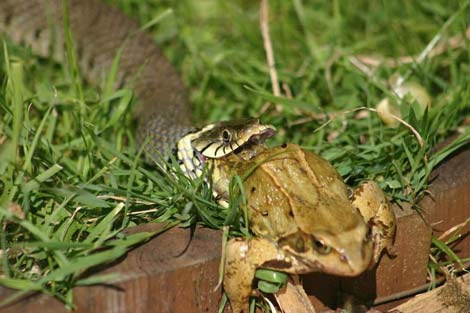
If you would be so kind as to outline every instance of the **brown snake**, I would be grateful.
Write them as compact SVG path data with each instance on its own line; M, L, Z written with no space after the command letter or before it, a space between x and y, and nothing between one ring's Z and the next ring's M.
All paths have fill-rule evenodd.
M163 55L153 39L148 33L140 31L137 23L115 8L96 0L68 0L68 14L81 72L86 80L92 83L98 82L108 73L119 49L123 49L117 76L119 86L130 84L139 103L135 113L138 123L137 135L141 143L148 135L149 139L146 149L152 156L166 147L173 146L178 139L192 128L191 117L191 110L183 84L176 71ZM64 39L62 11L62 0L0 0L0 32L16 43L30 46L35 53L61 62L64 57Z
M138 126L137 133L138 140L141 144L145 142L145 151L148 159L158 159L160 155L167 156L168 148L172 148L183 172L187 177L195 178L202 174L203 165L237 151L255 146L275 134L274 126L260 124L257 119L250 119L221 122L207 125L195 131L191 121L191 110L185 88L176 71L162 54L150 34L139 30L138 24L118 10L105 4L98 0L68 0L66 10L81 72L86 80L92 83L98 83L109 73L118 54L120 53L120 61L117 74L117 88L125 85L131 87L139 103L135 114ZM62 0L0 0L0 33L18 44L29 46L35 54L61 62L65 59L64 9Z

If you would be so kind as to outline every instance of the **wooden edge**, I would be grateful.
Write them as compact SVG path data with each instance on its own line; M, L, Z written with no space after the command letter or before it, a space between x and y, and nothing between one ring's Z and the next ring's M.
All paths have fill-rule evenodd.
M431 229L423 220L419 214L408 206L401 208L394 206L394 210L397 217L397 229L394 246L397 252L395 256L391 256L383 254L378 265L374 268L354 278L340 278L341 284L340 288L345 293L353 295L358 299L362 299L364 303L369 303L378 298L382 298L404 290L408 290L426 283L428 257L431 240ZM384 306L380 306L379 309L384 309Z
M449 280L445 285L428 292L416 296L410 300L394 308L387 312L394 313L436 313L441 312L454 313L470 312L470 273L457 278Z
M286 286L282 290L275 294L275 297L281 308L283 313L316 313L314 308L303 288L302 284L300 283L298 275L292 275L288 282Z
M99 272L100 274L117 273L120 277L115 281L95 286L79 287L74 289L74 302L76 306L76 312L96 313L107 312L111 313L118 312L212 312L217 306L221 296L220 288L216 290L219 274L219 265L221 246L221 232L201 227L197 228L192 239L190 230L175 227L157 236L145 244L138 247L129 252L126 257L119 260L110 265L102 266L93 270L90 274ZM0 309L1 313L27 313L44 312L49 313L66 312L63 304L50 296L35 294L16 302L8 307ZM159 224L146 224L129 229L127 233L158 230L163 225ZM13 292L0 286L0 301Z
M198 227L192 241L189 229L173 228L130 252L125 258L103 268L96 269L103 273L118 272L121 276L119 280L106 285L76 288L74 294L77 312L122 312L128 309L134 312L199 312L210 312L214 311L220 298L220 289L214 292L218 279L218 270L221 247L221 232ZM416 232L423 221L416 213L397 212L399 226L404 220L403 229L398 231L397 236L403 234L403 248L398 248L398 257L392 260L384 256L376 270L364 274L369 277L356 278L349 282L344 279L317 273L304 276L305 288L311 299L318 302L319 295L322 303L331 307L335 306L337 292L340 288L358 293L367 299L370 295L366 289L372 287L372 296L378 297L395 292L400 280L405 279L415 285L423 283L421 274L416 277L402 271L418 267L417 263L399 263L399 258L408 255L412 258L422 254L421 249L428 249L429 229L422 231L423 237ZM451 211L455 205L470 210L470 150L463 150L436 170L431 189L436 198L429 202L423 202L423 210L442 211L442 206L446 204L451 218L461 213ZM0 309L2 313L15 312L30 313L39 311L48 313L65 312L63 305L56 300L44 295L33 295L5 309ZM132 228L130 232L155 230L162 225L147 224ZM12 292L0 287L0 300ZM426 271L426 265L419 265L419 272ZM397 290L402 291L411 287L403 285ZM467 211L463 211L466 217L470 216ZM470 253L464 249L463 250L467 257ZM451 194L451 199L443 197ZM417 244L421 239L427 241Z

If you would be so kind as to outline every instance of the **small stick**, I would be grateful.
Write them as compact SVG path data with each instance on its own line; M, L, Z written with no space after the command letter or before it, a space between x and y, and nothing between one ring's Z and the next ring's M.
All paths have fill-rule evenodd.
M333 119L338 117L338 116L362 110L366 110L377 113L377 110L373 108L363 107L359 107L354 109L339 112L334 115L330 115L330 119L314 130L314 132L315 132L323 128L333 121ZM390 116L398 121L412 132L416 139L420 147L423 147L424 143L422 137L416 129L408 123L399 117L393 114L389 113Z
M470 223L470 218L467 219L467 220L454 226L446 231L441 235L437 238L440 240L444 240L443 239L457 231L458 231Z
M373 67L377 67L383 65L391 68L406 64L417 62L419 56L404 56L396 58L382 58L364 55L357 55L354 57L364 64ZM470 39L470 28L466 29L465 36L459 35L454 36L450 38L446 41L442 41L438 44L430 49L428 52L427 58L430 59L435 57L451 49L462 48L465 44L465 40Z
M272 84L273 94L274 96L278 97L281 95L280 90L278 78L275 66L274 54L273 52L269 30L269 7L268 0L261 0L260 7L260 22L261 32L263 39L269 70L270 75Z

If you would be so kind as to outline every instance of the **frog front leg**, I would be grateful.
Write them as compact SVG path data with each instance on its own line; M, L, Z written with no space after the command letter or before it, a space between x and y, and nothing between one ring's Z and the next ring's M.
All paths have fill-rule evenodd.
M369 181L360 185L354 192L351 201L354 207L358 209L366 222L371 226L371 238L374 244L373 253L375 265L378 261L383 249L386 249L389 255L394 255L393 243L396 227L396 219L392 209L382 190L376 182Z
M228 240L225 257L224 280L223 282L224 288L231 305L233 313L249 313L249 299L254 293L252 285L256 270L268 261L276 260L281 262L285 257L272 241L262 238L256 238L248 239L237 238Z

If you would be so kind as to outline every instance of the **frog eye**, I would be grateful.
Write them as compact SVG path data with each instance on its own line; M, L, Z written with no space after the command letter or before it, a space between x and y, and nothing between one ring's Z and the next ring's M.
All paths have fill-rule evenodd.
M230 132L229 131L225 129L224 131L223 129L222 135L222 139L225 144L229 144L231 140L231 136L232 137Z
M314 238L313 240L313 244L316 251L320 254L325 255L330 253L331 251L331 247L325 244L320 240Z

